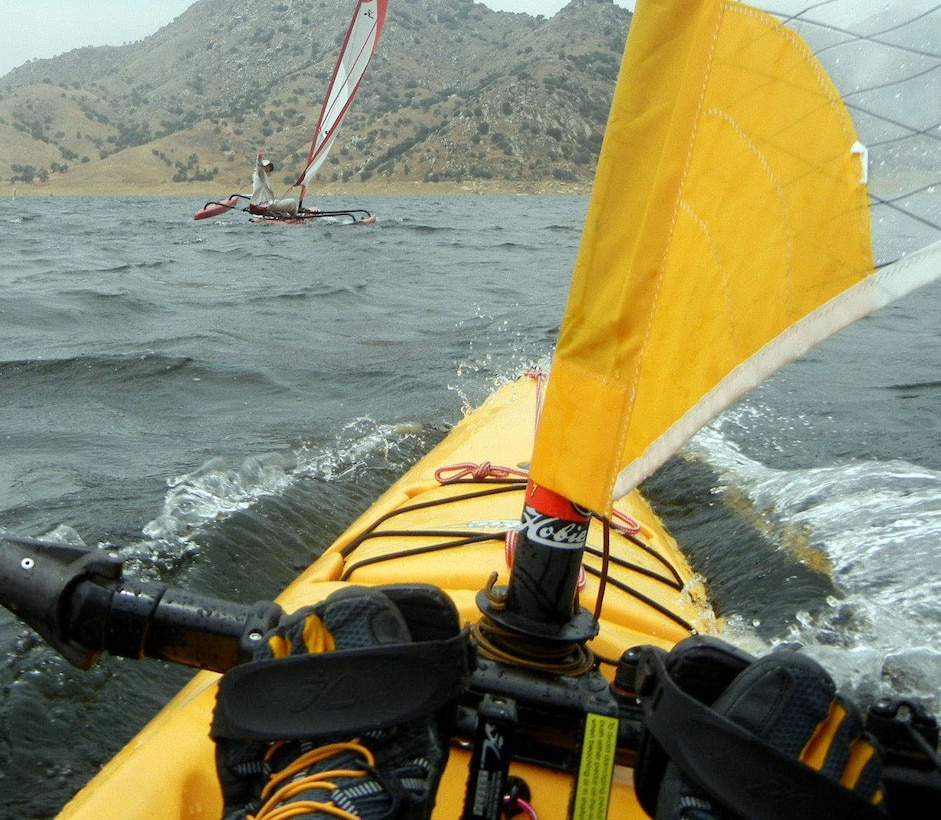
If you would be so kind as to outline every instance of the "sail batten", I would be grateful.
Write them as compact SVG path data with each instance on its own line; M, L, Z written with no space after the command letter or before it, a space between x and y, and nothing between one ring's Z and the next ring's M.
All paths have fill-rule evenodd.
M532 465L533 481L602 514L677 451L700 428L764 378L829 335L875 309L904 277L899 274L874 275L865 160L852 120L823 68L797 34L762 12L737 3L709 0L680 4L639 0L618 82L555 356Z

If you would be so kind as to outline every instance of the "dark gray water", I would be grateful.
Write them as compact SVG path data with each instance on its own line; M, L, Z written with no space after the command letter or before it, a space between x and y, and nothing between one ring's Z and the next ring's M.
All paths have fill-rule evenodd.
M0 530L105 545L121 551L130 573L240 601L272 597L312 555L321 550L395 478L500 381L548 360L558 328L588 197L464 197L325 200L323 207L362 206L379 213L377 226L250 227L241 213L197 224L189 217L202 202L169 199L21 200L0 203ZM941 544L941 286L933 286L861 323L789 368L717 421L645 487L714 590L717 608L747 646L799 640L826 657L843 679L864 693L890 686L936 698L941 689ZM103 658L90 672L75 671L4 611L0 623L0 817L49 817L148 719L191 673L162 663ZM893 223L884 230L898 244L923 243ZM826 557L827 572L811 571L808 555Z

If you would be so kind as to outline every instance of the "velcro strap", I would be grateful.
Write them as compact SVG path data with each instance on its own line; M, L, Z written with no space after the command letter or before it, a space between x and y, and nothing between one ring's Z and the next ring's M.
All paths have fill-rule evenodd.
M644 682L640 684L646 727L685 775L712 797L740 816L756 820L805 820L809 817L825 817L829 820L885 820L886 815L861 797L796 760L781 753L738 724L729 720L682 690L668 673L659 654L651 652L645 656Z
M413 642L256 661L230 669L220 681L211 737L245 740L286 740L356 734L403 723L434 712L458 697L465 690L473 659L473 648L466 629L446 640Z

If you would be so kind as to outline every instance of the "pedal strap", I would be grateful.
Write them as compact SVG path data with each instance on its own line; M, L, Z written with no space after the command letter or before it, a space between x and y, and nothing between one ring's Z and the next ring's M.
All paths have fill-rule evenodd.
M421 641L256 661L232 668L220 679L217 704L210 733L213 738L248 740L284 740L356 735L365 731L397 725L433 713L455 699L465 690L473 662L473 648L467 629L448 639Z
M830 820L885 820L886 815L861 797L796 760L779 752L743 727L721 715L682 690L669 674L659 653L646 653L639 692L644 710L646 728L685 775L716 800L738 815L755 820L805 820L809 817L826 817Z

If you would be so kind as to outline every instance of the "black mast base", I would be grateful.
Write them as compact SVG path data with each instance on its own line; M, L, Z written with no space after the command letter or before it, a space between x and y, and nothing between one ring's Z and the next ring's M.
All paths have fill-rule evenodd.
M494 604L487 590L480 590L476 596L476 604L483 614L499 625L510 631L526 637L551 643L564 644L582 644L597 636L599 629L598 622L590 612L580 606L566 623L553 623L535 620L521 614ZM496 587L492 592L499 592Z

